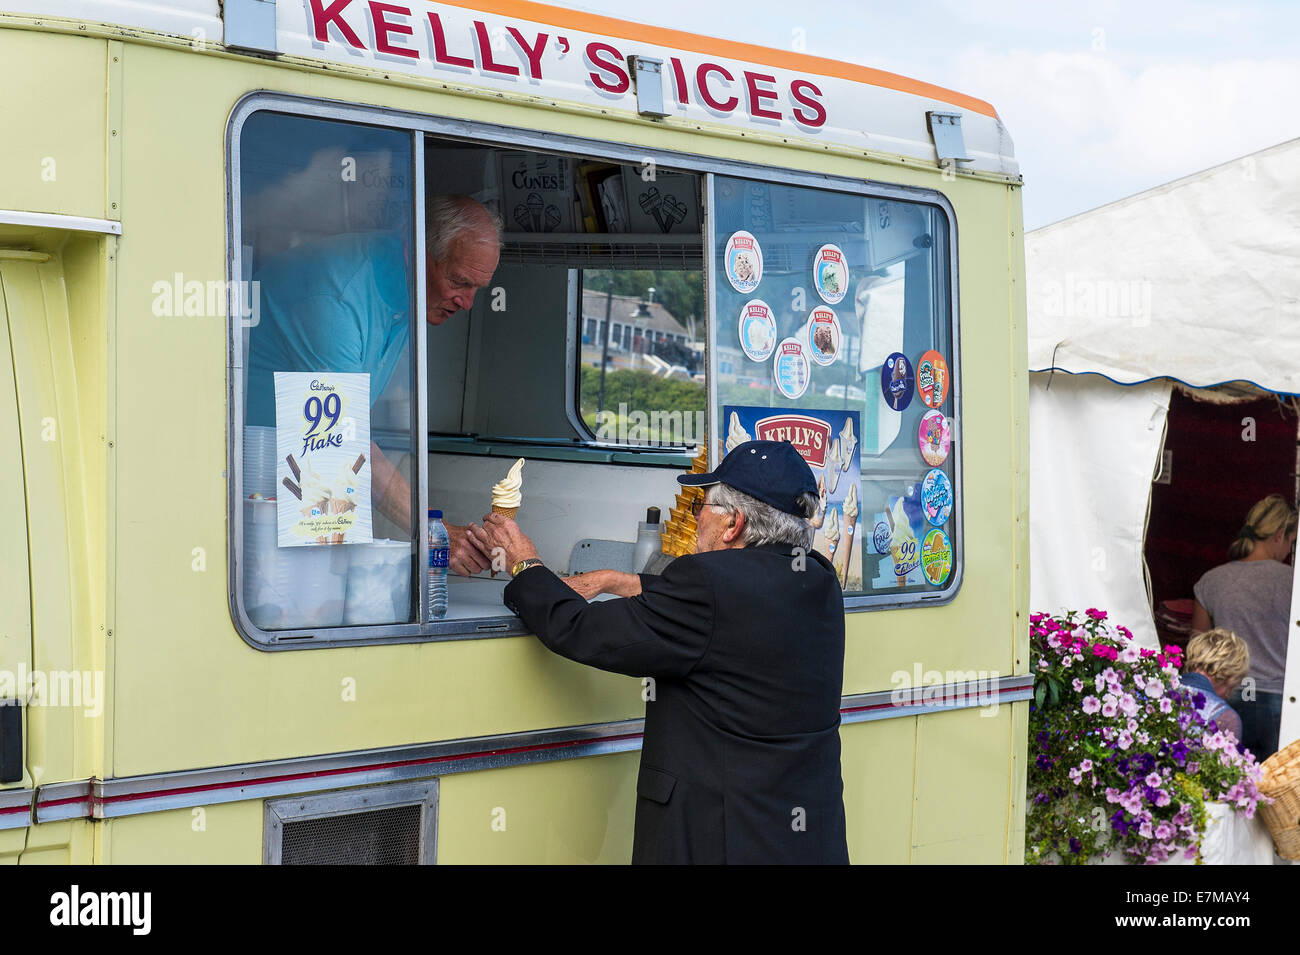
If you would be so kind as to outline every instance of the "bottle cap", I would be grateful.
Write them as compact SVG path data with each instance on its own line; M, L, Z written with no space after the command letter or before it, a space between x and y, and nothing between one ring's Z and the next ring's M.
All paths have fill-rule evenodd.
M660 521L660 508L652 506L647 509L645 524L658 524Z
M443 515L442 511L438 509L432 509L432 508L428 510L428 518L433 519L433 518L442 519Z

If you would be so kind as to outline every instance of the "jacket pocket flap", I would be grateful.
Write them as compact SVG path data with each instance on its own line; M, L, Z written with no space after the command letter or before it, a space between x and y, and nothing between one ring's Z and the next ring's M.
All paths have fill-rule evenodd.
M666 804L669 800L677 781L676 777L664 771L648 766L642 766L639 771L637 783L637 795L661 804Z

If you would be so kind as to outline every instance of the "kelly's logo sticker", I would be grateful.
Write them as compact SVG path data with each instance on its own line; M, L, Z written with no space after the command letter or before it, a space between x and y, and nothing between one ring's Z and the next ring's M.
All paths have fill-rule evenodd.
M813 267L814 283L818 293L823 300L831 305L838 304L846 294L849 278L847 264L842 250L836 245L828 244L822 246L815 255Z
M771 355L775 347L777 339L776 323L770 308L766 303L758 299L753 299L743 307L740 314L738 330L740 343L744 352L749 359L758 362L766 361Z
M825 306L818 306L812 310L807 326L809 353L813 361L824 367L831 364L837 359L842 339L840 325L833 310Z
M739 292L747 294L753 292L758 286L761 280L763 271L763 258L761 248L757 240L751 233L741 230L733 234L728 240L724 255L724 266L728 279L733 287Z
M764 418L755 422L756 440L786 441L792 444L810 466L819 468L825 466L830 443L831 427L826 421L808 416L795 414L785 414Z
M783 340L778 347L773 367L773 373L776 386L785 397L794 400L801 398L806 391L810 382L811 372L811 365L803 344L796 338L791 337Z

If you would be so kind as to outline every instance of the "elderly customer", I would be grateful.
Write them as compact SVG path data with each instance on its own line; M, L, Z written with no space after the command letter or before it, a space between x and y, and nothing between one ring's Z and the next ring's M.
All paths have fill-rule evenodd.
M503 547L514 578L504 591L504 601L553 652L601 669L645 678L646 717L637 792L633 863L848 863L838 732L844 651L843 593L828 560L811 549L812 529L807 521L817 507L817 488L808 465L788 442L756 441L736 446L713 473L680 475L678 482L707 488L698 517L697 553L675 559L660 576L598 571L562 580L542 564L533 545L507 517L488 516L482 529L470 526L482 551ZM598 593L611 593L623 598L587 604Z
M1245 748L1242 739L1242 722L1238 713L1226 701L1250 670L1250 652L1245 642L1229 630L1219 628L1193 635L1188 644L1181 684L1192 691L1193 700L1198 693L1204 695L1205 703L1199 710L1201 717L1207 722L1214 721L1219 729L1231 733L1239 742L1239 749Z

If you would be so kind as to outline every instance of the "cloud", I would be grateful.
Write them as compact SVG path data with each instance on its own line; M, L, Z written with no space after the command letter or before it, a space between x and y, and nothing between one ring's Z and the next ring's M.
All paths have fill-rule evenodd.
M974 47L958 55L952 68L955 87L990 101L997 108L1013 137L1026 181L1026 221L1032 228L1300 135L1300 116L1279 111L1275 105L1283 91L1300 88L1300 58L1236 59L1202 63L1171 59L1138 63L1103 53L1024 52L997 53Z

